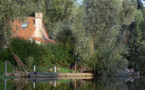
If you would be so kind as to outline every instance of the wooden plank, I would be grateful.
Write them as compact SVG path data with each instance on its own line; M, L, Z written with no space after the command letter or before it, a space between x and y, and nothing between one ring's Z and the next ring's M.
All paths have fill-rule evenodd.
M93 73L58 73L58 77L85 77L92 76L93 78Z
M93 79L93 77L57 77L57 79Z
M39 77L43 78L44 76L44 78L53 77L93 77L94 76L93 73L54 73L46 72L44 73L40 72L34 73L24 72L21 72L17 73L9 73L9 75L13 75L17 77L29 77L27 76L34 77Z

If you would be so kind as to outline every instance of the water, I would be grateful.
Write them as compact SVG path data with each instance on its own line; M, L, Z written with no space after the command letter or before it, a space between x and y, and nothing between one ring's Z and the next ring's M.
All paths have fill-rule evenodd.
M102 77L104 78L97 78L90 80L92 79L84 80L78 80L72 79L74 80L62 79L59 80L55 79L42 79L35 78L31 79L17 78L10 80L1 80L0 83L0 90L145 90L145 77L110 77L106 78Z

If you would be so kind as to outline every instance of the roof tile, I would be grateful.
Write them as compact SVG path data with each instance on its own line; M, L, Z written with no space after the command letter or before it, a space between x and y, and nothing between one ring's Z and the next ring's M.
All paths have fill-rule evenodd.
M35 24L35 17L30 17L24 21L29 23L27 27L25 28L21 28L21 25L25 22L22 22L18 19L11 23L12 29L12 37L18 37L23 38L29 40L27 39L31 38L40 42L47 43L54 43L55 45L55 41L54 41L48 38L50 37L48 35L46 29L44 25L44 24L43 22L43 26L47 35L48 39L49 40L43 40L37 37L32 37L33 34L36 29Z

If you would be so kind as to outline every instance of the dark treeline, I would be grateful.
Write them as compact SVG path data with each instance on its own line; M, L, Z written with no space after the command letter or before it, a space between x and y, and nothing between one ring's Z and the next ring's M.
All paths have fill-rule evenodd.
M8 48L6 49L1 48L0 55L0 59L2 64L7 59L15 65L16 63L13 57L10 53L10 49L14 51L30 69L34 63L39 66L40 72L43 69L47 69L52 66L56 65L62 67L69 68L70 64L74 64L77 59L78 63L78 72L84 69L90 72L93 72L98 75L107 75L124 71L127 68L133 68L138 71L145 71L145 43L144 39L145 39L144 33L145 25L144 26L145 20L145 9L141 3L134 0L88 0L83 0L81 5L74 0L29 0L8 0L6 3L5 0L0 0L0 43L1 47L8 46ZM31 43L28 41L16 39L11 40L11 28L7 26L9 26L9 22L19 18L25 19L24 17L30 16L34 16L34 13L39 11L43 13L44 16L43 19L50 38L54 40L59 44L55 45L50 44L46 45L38 45L34 43Z

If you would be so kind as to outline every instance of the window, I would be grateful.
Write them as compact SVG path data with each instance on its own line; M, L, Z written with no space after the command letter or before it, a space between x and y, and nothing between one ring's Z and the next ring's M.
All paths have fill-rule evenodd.
M21 26L21 28L26 28L27 27L29 23L27 21L25 24L24 22Z

